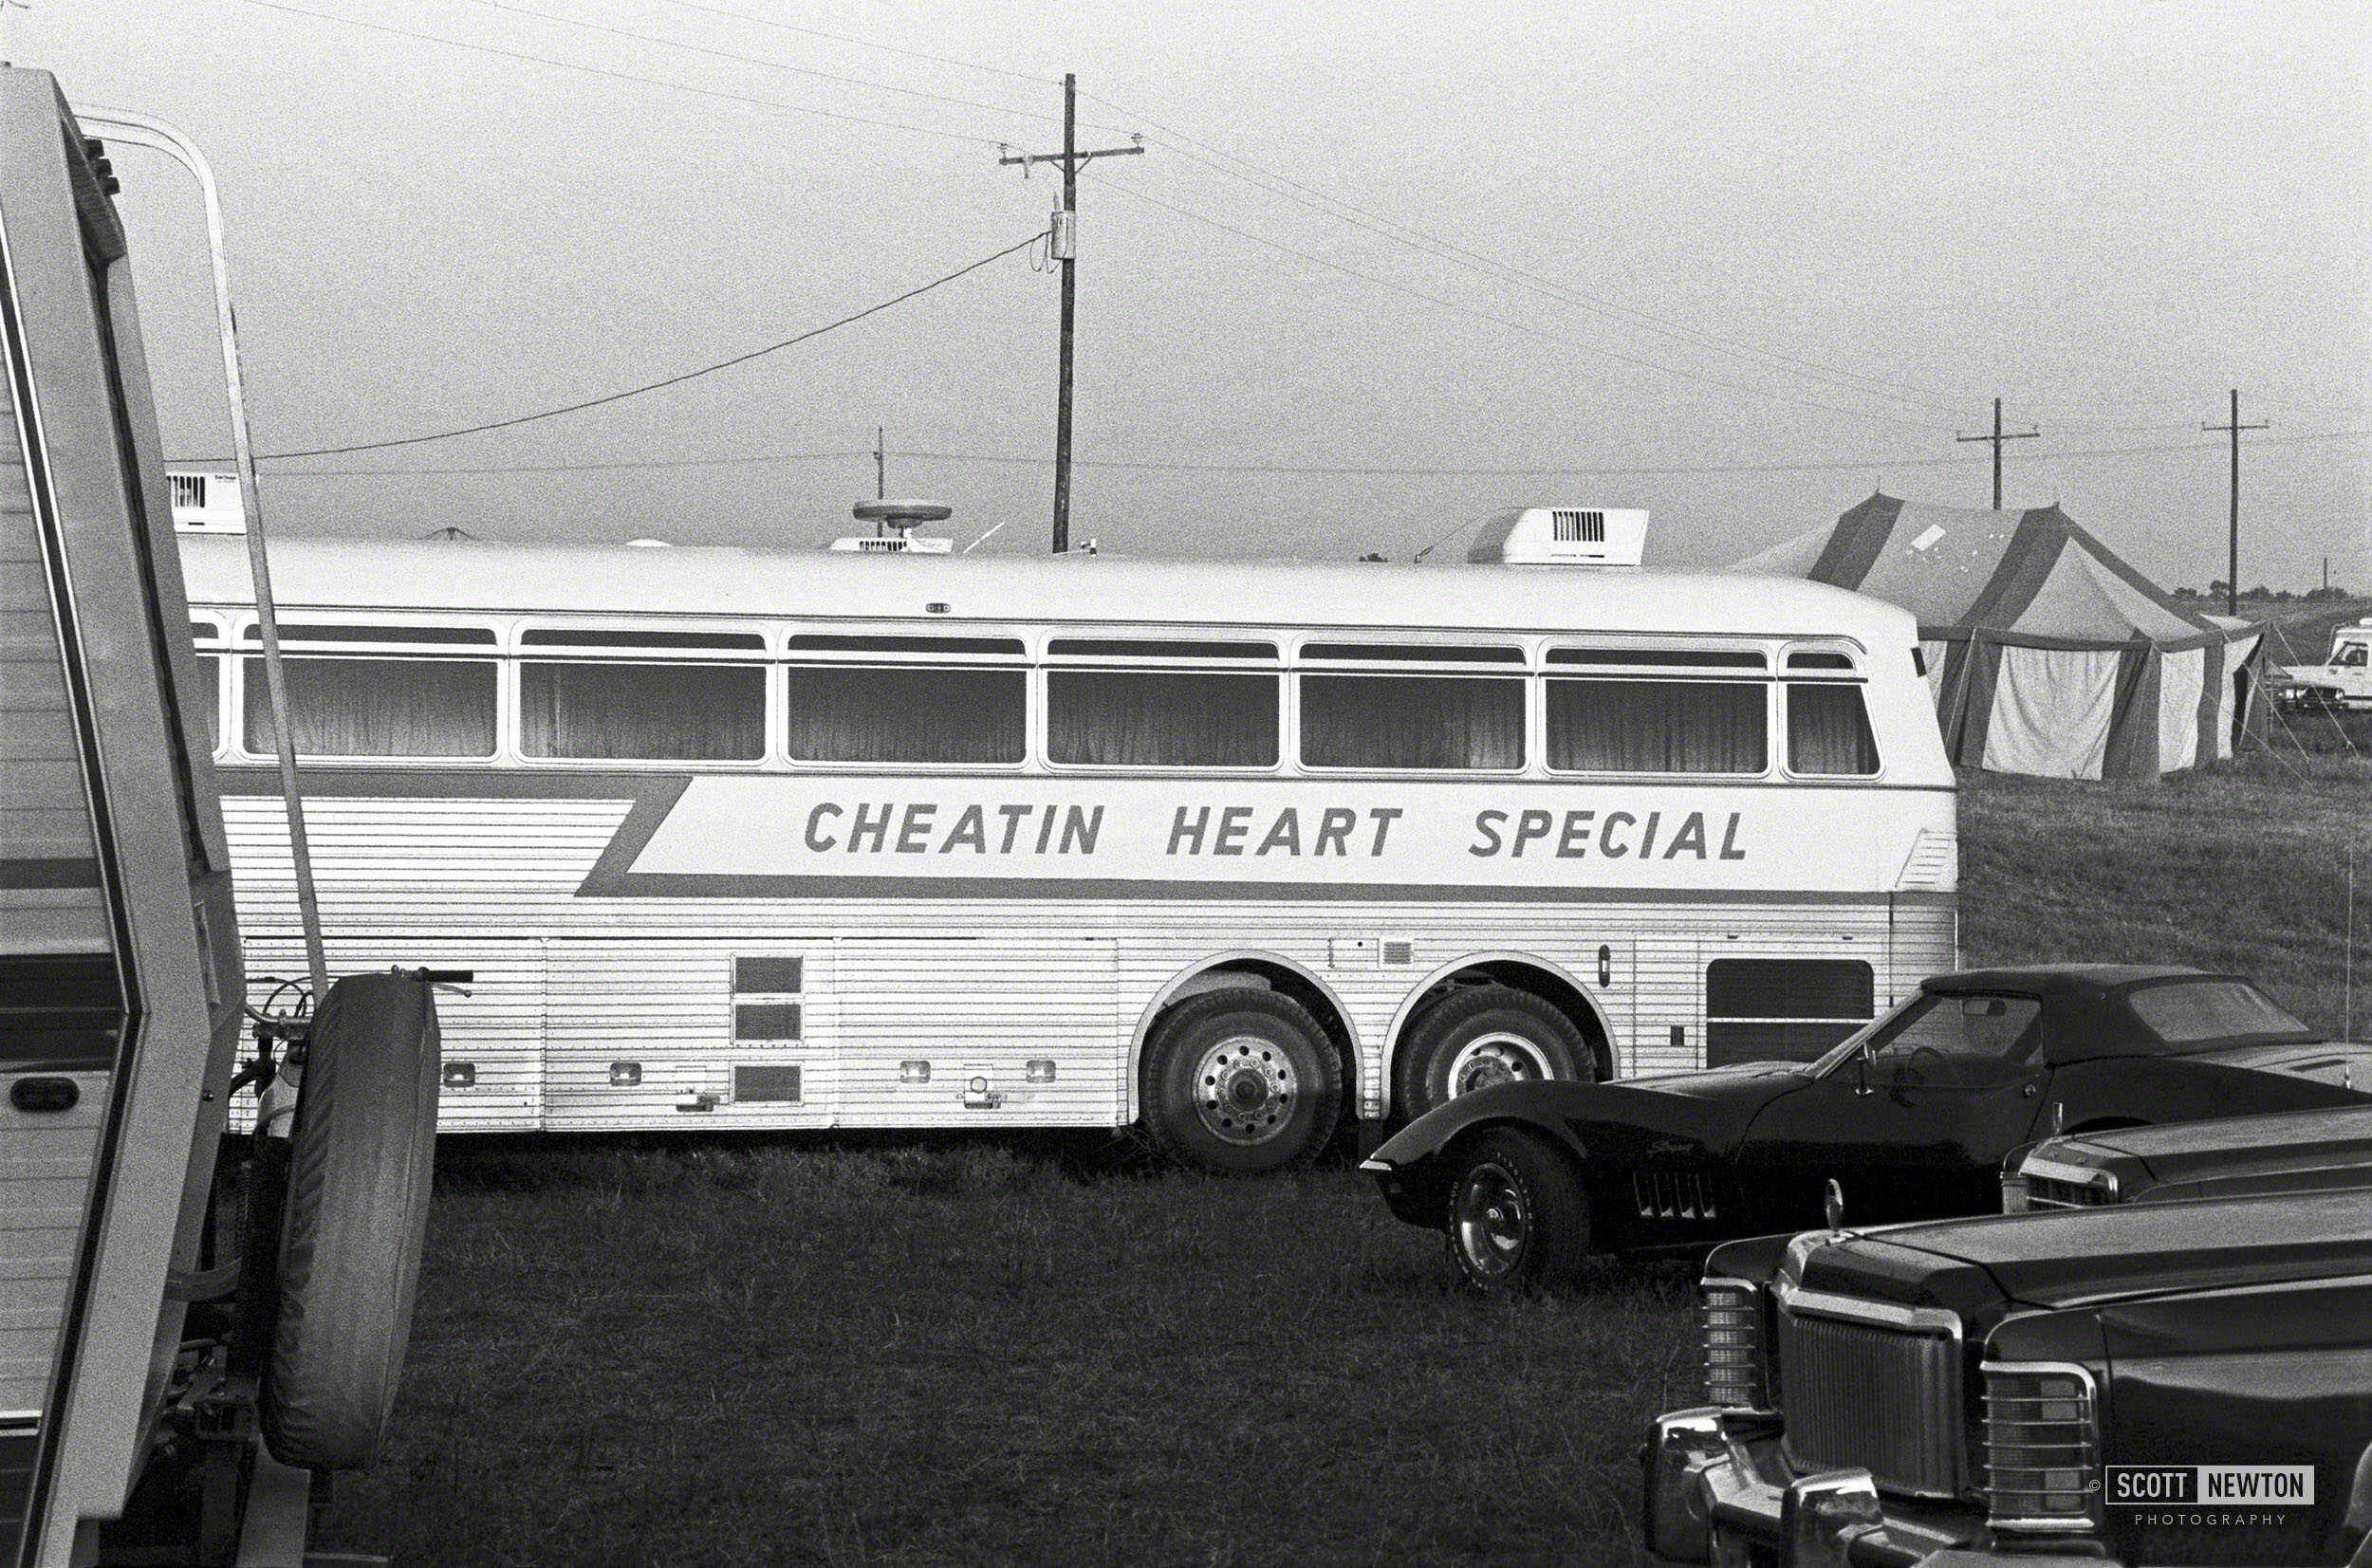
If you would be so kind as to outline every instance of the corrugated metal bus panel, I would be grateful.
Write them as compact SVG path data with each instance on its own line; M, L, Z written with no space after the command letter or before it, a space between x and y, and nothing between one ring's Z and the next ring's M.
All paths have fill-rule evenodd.
M457 938L447 929L433 935L406 936L399 930L361 939L331 934L324 943L332 975L382 970L394 966L470 969L474 975L464 995L447 989L436 996L443 1060L471 1061L475 1081L467 1088L447 1087L440 1097L439 1126L441 1131L532 1131L543 1125L545 944L532 939ZM278 978L302 977L306 969L301 939L293 933L250 937L247 942L249 1000L263 1006ZM253 1098L244 1092L232 1107L232 1123L242 1130L252 1126Z
M71 1074L83 1093L75 1108L31 1116L0 1100L0 1144L9 1153L0 1163L0 1411L35 1411L44 1405L62 1315L88 1193L88 1177L104 1112L109 1074Z
M106 953L112 947L111 925L98 874L97 850L46 563L36 533L22 452L16 449L12 385L0 376L0 427L9 434L8 459L0 462L0 954L14 957ZM112 1075L78 1072L81 1098L71 1111L30 1116L0 1100L0 1411L36 1411L46 1407Z
M808 1127L831 1124L838 1085L831 1008L818 1005L829 993L833 966L829 940L803 943L713 935L687 941L679 935L689 922L676 920L668 937L602 939L568 937L551 943L547 1124L554 1128L602 1129L686 1120L695 1115L737 1125ZM737 1042L733 1037L732 961L736 955L797 955L803 959L802 1038L796 1041ZM732 1067L734 1061L797 1063L802 1069L802 1099L733 1103ZM613 1082L611 1065L623 1061L637 1064L639 1082ZM713 1097L695 1112L681 1108L686 1098Z
M964 942L843 938L838 945L842 1124L849 1126L973 1126L1019 1121L1033 1125L1111 1125L1122 1037L1115 1003L1117 942L1110 938L1030 932L1021 936ZM1000 1103L992 1108L965 1104L966 1076L973 1063L990 1067ZM1052 1083L1026 1082L1026 1063L1032 1058L1055 1060L1058 1073ZM901 1082L900 1062L912 1058L931 1061L934 1074L927 1083Z
M1788 903L1542 905L1450 902L1088 901L937 899L581 898L577 892L630 807L628 801L326 799L310 808L331 931L432 931L468 967L474 932L551 938L543 1124L582 1129L686 1124L685 1095L716 1096L710 1117L748 1126L1116 1123L1134 1115L1129 1048L1144 1007L1166 987L1220 952L1269 952L1305 967L1337 996L1359 1040L1362 1114L1381 1115L1389 1029L1417 987L1441 968L1478 953L1520 953L1558 967L1579 983L1608 1024L1621 1074L1693 1068L1703 1062L1703 948L1779 957L1854 955L1869 960L1881 996L1955 964L1950 909ZM265 797L227 800L247 929L292 929L295 918L278 803ZM799 952L807 958L800 1042L732 1042L731 958L747 951ZM938 1076L967 1059L993 1062L1005 1091L1042 1041L1062 1042L1055 1083L1019 1086L994 1113L967 1108ZM732 1059L799 1061L806 1089L800 1104L730 1102ZM481 1058L528 1033L523 1016L504 1028L459 999L444 1008L447 1055ZM1407 965L1330 968L1330 943L1339 937L1407 943ZM1091 999L1075 992L1077 950L1106 942L1110 971ZM897 1082L897 1063L918 1056L936 1064L929 1092ZM491 1125L463 1109L467 1092L447 1092L447 1126ZM639 1085L611 1084L613 1060L641 1064ZM1610 948L1610 985L1597 984L1599 947ZM1091 1038L1096 1066L1073 1063ZM1028 933L983 942L982 932Z

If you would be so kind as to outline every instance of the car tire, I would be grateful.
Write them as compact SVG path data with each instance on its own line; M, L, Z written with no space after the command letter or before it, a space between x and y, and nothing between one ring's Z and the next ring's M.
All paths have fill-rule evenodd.
M1491 1128L1456 1152L1449 1163L1445 1221L1450 1253L1464 1287L1478 1295L1506 1299L1573 1282L1590 1254L1590 1211L1586 1194L1573 1164L1543 1138L1517 1128Z
M429 987L395 974L351 976L333 985L315 1017L287 1146L287 1192L278 1248L279 1309L260 1401L263 1434L273 1458L295 1468L333 1471L367 1468L377 1451L396 1396L409 1333L431 1190L439 1091L439 1038Z
M1339 1057L1315 1018L1297 1002L1277 992L1236 987L1196 995L1174 1008L1157 1027L1144 1054L1140 1087L1145 1127L1156 1147L1173 1162L1219 1174L1255 1174L1305 1166L1328 1143L1341 1114L1342 1079Z
M1596 1076L1597 1059L1571 1020L1544 998L1505 986L1489 985L1456 991L1421 1013L1410 1027L1397 1064L1396 1100L1410 1120L1461 1095L1498 1082L1529 1079L1579 1079Z

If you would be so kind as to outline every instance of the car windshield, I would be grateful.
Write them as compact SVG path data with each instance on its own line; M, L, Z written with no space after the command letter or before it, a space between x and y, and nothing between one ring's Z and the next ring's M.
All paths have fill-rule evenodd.
M2253 986L2239 980L2188 980L2138 987L2127 994L2126 1002L2136 1016L2161 1042L2177 1047L2237 1042L2310 1041L2321 1037Z
M1918 1051L1937 1052L1949 1057L2011 1057L2022 1054L2042 1008L2039 1000L2026 996L1974 993L1944 994L1922 991L1840 1043L1815 1064L1816 1073L1827 1073L1866 1048L1877 1058L1906 1057Z

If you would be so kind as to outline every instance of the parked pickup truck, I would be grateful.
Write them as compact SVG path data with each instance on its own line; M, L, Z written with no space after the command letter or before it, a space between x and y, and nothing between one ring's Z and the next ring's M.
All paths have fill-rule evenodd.
M1700 1290L1709 1404L1656 1417L1644 1451L1646 1543L1659 1559L1693 1563L1956 1568L2090 1564L2372 1564L2372 1194L2344 1190L2014 1215L1734 1242L1712 1252Z
M2002 1190L2004 1212L2276 1192L2372 1187L2372 1105L2234 1117L2157 1127L2132 1127L2055 1137L2011 1154L2005 1166Z

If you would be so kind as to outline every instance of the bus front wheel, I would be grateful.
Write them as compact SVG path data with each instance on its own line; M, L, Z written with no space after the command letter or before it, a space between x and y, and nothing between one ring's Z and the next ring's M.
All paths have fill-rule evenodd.
M1179 1005L1159 1024L1145 1052L1141 1098L1147 1130L1159 1151L1177 1163L1217 1173L1254 1174L1298 1167L1310 1161L1331 1137L1341 1112L1341 1064L1317 1020L1300 1003L1273 991L1232 987L1195 996Z
M1591 1076L1583 1064L1595 1065L1595 1057L1569 1018L1539 996L1498 984L1455 991L1419 1016L1399 1056L1398 1100L1411 1119L1468 1093L1501 1082L1533 1079L1578 1079Z

